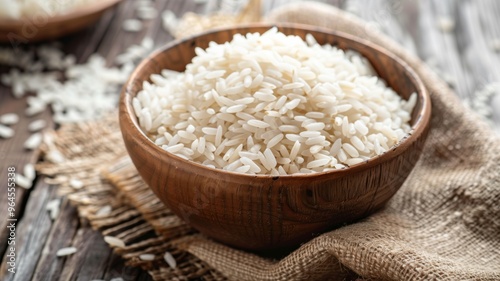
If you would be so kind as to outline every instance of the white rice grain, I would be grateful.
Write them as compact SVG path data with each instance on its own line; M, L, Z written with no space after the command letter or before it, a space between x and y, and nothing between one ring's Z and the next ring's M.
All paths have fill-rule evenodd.
M297 126L289 125L283 125L279 126L279 128L282 132L287 133L299 133L300 131L300 130Z
M54 163L62 163L66 161L66 160L64 156L60 151L54 148L53 147L46 155L46 159L51 162Z
M0 125L0 138L8 139L9 138L13 137L15 133L13 129L10 128L3 125Z
M141 6L137 8L137 17L142 20L148 20L155 19L158 15L158 10L155 8L151 6Z
M25 110L25 114L29 117L36 115L45 111L47 107L45 104L32 104Z
M177 267L177 263L175 259L171 253L169 252L165 252L164 256L163 256L165 261L169 266L170 268L175 269Z
M321 145L314 145L310 147L309 150L310 151L312 155L314 155L318 153L322 150L323 150L324 147Z
M304 126L306 130L311 131L319 131L324 129L326 125L324 124L326 123L318 122L313 122L315 123L306 124L308 125Z
M318 160L314 160L308 163L306 167L309 169L317 168L323 166L327 165L330 161L329 159L320 159Z
M34 133L25 141L23 145L25 149L30 150L34 150L38 148L42 142L43 138L42 134L40 133Z
M364 135L368 134L369 131L364 122L360 120L356 120L354 123L354 126L357 131L362 135Z
M256 166L255 162L250 159L246 157L241 157L240 160L243 165L247 165L251 168L249 170L255 173L259 173L261 170L261 169L257 164Z
M184 144L180 143L181 144L177 144L167 147L165 150L171 153L175 153L179 152L183 147L184 149Z
M140 256L139 254L139 259L141 259L143 261L153 261L155 259L155 255L153 254L141 254Z
M240 112L247 107L245 106L247 105L242 104L238 104L240 105L234 105L227 108L226 112L229 113L235 113Z
M0 123L6 125L12 125L17 124L19 120L19 116L17 114L13 113L9 113L5 114L4 113L1 117L0 115Z
M97 216L108 216L112 211L112 207L110 205L106 205L102 207L94 214Z
M356 136L354 136L350 138L350 140L352 144L357 150L361 151L365 150L365 144Z
M268 148L267 147L264 151L264 156L265 156L267 161L271 167L276 167L277 161L276 162L276 157L272 151Z
M77 252L77 249L74 247L65 247L67 248L62 248L57 251L56 254L57 257L61 257L71 255Z
M24 176L30 180L34 180L36 176L36 171L34 165L30 163L29 163L25 165L23 171Z
M345 161L347 165L351 166L354 165L361 163L364 161L362 158L350 158Z
M125 31L130 32L137 32L141 30L143 26L142 22L140 20L134 19L128 19L124 21L122 26Z
M352 157L358 157L359 155L359 151L352 145L348 143L344 143L342 146L342 147L346 153L350 155Z
M492 51L497 52L497 53L500 52L500 38L496 38L492 39L489 43L489 45Z
M276 145L282 140L283 140L284 136L284 135L280 133L280 134L277 135L272 138L271 138L267 144L267 148L272 148Z
M453 31L454 27L455 27L455 23L453 19L448 17L442 17L438 18L438 27L442 32L446 32L447 33Z
M28 130L31 132L35 132L41 130L47 126L47 121L42 119L39 119L32 122L28 125Z
M33 182L32 180L28 178L23 175L18 173L17 175L16 173L16 185L21 187L25 189L31 189Z
M110 245L110 246L120 248L125 248L125 242L122 240L116 237L110 236L104 236L104 241Z
M222 140L223 129L222 126L219 125L216 132L215 139L215 146L219 146Z
M239 173L248 173L250 171L251 167L252 166L246 165L242 165L244 166L241 166L233 170L234 172Z
M46 206L46 209L49 213L49 215L52 221L54 221L58 216L60 212L60 206L61 200L59 199L54 199L50 201L49 201Z
M255 120L256 119L252 120L249 120L247 123L252 126L259 128L266 128L270 127L270 124L269 124L265 122L260 120Z
M69 181L70 188L71 187L75 189L81 189L84 185L84 184L81 180L74 178Z

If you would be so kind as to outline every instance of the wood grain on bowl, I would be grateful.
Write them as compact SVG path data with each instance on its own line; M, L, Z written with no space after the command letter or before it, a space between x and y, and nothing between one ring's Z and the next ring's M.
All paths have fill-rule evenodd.
M0 42L9 43L16 47L20 44L24 44L31 43L58 38L80 30L94 23L109 9L117 4L122 0L98 0L89 5L77 8L70 12L65 14L55 15L51 15L44 11L40 11L22 19L16 20L4 19L0 19Z
M419 157L428 132L430 113L430 99L426 90L417 76L404 62L380 48L361 39L337 32L304 26L280 24L278 29L286 34L294 34L303 37L310 32L320 44L329 43L343 49L351 49L359 52L370 61L379 75L399 94L406 99L415 91L419 97L411 118L412 130L408 137L384 154L345 169L312 174L299 174L275 177L267 175L247 175L212 169L197 163L188 161L167 152L157 146L142 133L132 109L131 100L141 89L143 80L149 80L150 75L166 68L183 71L194 55L194 47L206 48L211 40L220 43L230 40L235 33L264 32L272 26L266 25L257 25L214 31L169 44L149 57L137 68L124 88L120 102L120 125L128 152L139 172L158 197L178 215L204 234L217 240L239 248L259 251L294 247L327 230L366 217L382 207L395 194L411 171Z

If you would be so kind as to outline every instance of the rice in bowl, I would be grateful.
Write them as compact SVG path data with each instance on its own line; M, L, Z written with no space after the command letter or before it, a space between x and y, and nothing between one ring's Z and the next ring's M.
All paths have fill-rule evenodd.
M133 100L133 108L143 132L157 145L172 154L210 167L241 173L279 175L320 172L344 168L361 163L390 149L410 132L411 113L416 102L416 94L412 94L408 101L404 100L379 78L368 61L356 52L342 50L330 45L320 46L309 34L305 40L297 36L287 36L273 28L262 34L250 33L245 36L236 34L231 41L220 45L212 41L206 50L196 48L196 55L183 73L166 70L151 76L152 83L144 82L143 88Z

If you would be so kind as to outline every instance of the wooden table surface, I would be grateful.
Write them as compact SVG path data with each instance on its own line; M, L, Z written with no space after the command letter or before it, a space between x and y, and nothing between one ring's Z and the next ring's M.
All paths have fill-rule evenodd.
M21 116L20 122L13 126L17 134L9 140L0 139L0 252L2 256L0 280L89 280L96 279L109 280L120 277L126 280L151 280L150 276L142 270L125 266L123 260L108 248L100 233L93 231L85 221L80 221L74 208L64 199L59 217L54 221L50 220L46 207L47 202L58 197L55 188L46 184L41 178L37 178L31 191L17 188L16 195L16 274L7 273L6 251L8 246L7 177L8 166L20 170L28 162L34 163L39 156L35 153L23 150L23 143L28 135L27 126L29 122L41 118L50 120L50 111L29 118L23 114L27 98L13 99L10 89L0 85L0 114L15 112ZM474 98L474 93L491 83L500 81L500 1L492 0L466 1L453 0L437 1L428 0L414 1L358 0L331 0L324 1L352 12L369 21L367 28L379 28L435 67L453 86L460 97L465 100ZM124 0L120 5L108 13L94 26L76 34L61 39L64 51L76 55L79 62L84 62L92 53L96 52L106 57L110 66L114 58L132 44L138 43L146 36L153 37L157 47L173 39L161 27L160 18L147 22L141 32L131 33L122 30L123 19L134 18L134 0ZM206 4L197 3L193 0L156 0L155 5L159 10L170 9L179 16L188 11L204 12ZM492 118L498 127L500 123L500 91L497 87L497 95L483 104L493 110ZM58 259L55 254L59 248L83 245L75 255ZM262 1L264 11L288 2L284 0ZM439 23L449 20L454 23L454 29L447 31ZM0 65L0 74L8 72L8 67Z

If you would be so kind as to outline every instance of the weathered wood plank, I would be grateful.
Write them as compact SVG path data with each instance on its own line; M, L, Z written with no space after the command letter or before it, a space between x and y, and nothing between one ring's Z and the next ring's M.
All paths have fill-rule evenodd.
M153 280L148 274L138 269L132 269L124 265L124 261L117 255L112 252L108 245L104 241L101 233L90 228L88 224L83 222L78 231L73 241L73 245L79 250L71 257L66 260L63 270L60 275L59 280L69 280L85 281L97 279L98 280L109 280L108 276L112 276L112 278L121 277L125 280Z
M476 91L481 91L489 84L496 82L498 86L496 98L499 102L495 103L490 103L487 99L485 103L491 105L493 110L493 119L496 123L498 128L500 128L500 66L500 54L499 50L495 50L495 46L491 45L500 39L500 16L500 3L497 1L487 1L464 2L461 7L457 12L459 32L459 37L457 41L459 48L462 52L461 58L463 63L469 69L470 77L473 79L472 86Z
M0 270L0 280L19 281L31 280L35 271L38 260L41 255L44 244L50 232L51 222L48 214L45 208L47 203L56 197L56 193L55 189L50 189L48 185L41 183L32 192L29 200L25 209L25 216L18 222L15 242L16 250L16 273L13 274L6 271L7 267L6 260L3 258Z
M263 15L266 15L271 10L284 5L296 2L299 2L303 0L271 0L269 1L265 0L261 0L262 4L262 7ZM345 5L346 0L316 0L316 2L321 2L341 8Z
M401 21L405 18L401 16L404 10L404 6L402 1L373 0L369 1L357 0L347 0L343 8L357 15L366 21L365 31L368 33L382 32L388 35L414 53L417 53L413 39L407 31L402 25Z
M155 7L161 12L156 19L147 21L143 21L143 29L138 32L127 32L122 29L122 20L136 17L135 16L134 1L126 1L127 10L123 11L123 14L116 18L107 33L112 35L105 37L98 50L99 53L107 58L107 62L111 65L116 57L118 55L122 53L130 46L134 44L139 44L144 38L149 37L153 39L155 43L155 47L160 47L172 40L173 38L169 33L162 28L161 11L168 10L172 10L179 18L188 11L199 11L203 9L203 5L195 4L194 1L155 1Z
M456 26L456 17L458 6L458 1L432 1L426 0L424 1L419 1L419 26L420 30L417 42L420 57L427 61L432 60L444 74L443 76L448 76L453 78L454 87L458 96L463 99L469 98L473 90L473 80L467 68L463 63L460 58L462 54L457 45L457 33L461 28L454 28L448 31L445 26L441 26L443 21L451 20Z
M78 252L71 257L67 258L60 276L60 280L84 280L102 279L107 268L107 262L113 254L112 251L104 241L102 236L99 232L92 229L86 222L82 222L73 240L73 246L77 248Z
M77 213L75 208L69 204L68 200L64 199L61 203L60 214L58 218L52 223L52 226L46 236L46 241L37 262L32 280L57 280L67 259L71 259L73 256L63 257L57 257L56 253L59 249L73 246L72 240L78 229L79 225ZM45 216L48 216L47 211L43 210L41 212L45 211Z
M0 185L2 189L0 192L0 223L0 253L3 257L6 247L8 231L6 227L8 215L7 202L7 175L8 167L15 167L17 173L23 173L24 166L28 163L35 163L38 157L38 151L26 151L23 146L25 141L31 134L27 128L30 122L39 119L44 119L49 121L49 126L52 126L49 117L50 112L46 111L38 115L29 118L24 115L24 109L26 105L26 98L20 99L14 99L9 91L5 88L0 93L0 103L2 106L0 109L0 115L7 113L17 113L20 118L19 123L11 126L15 131L14 137L10 139L0 139ZM15 216L19 221L22 216L24 207L30 191L16 186Z
M208 3L204 4L197 4L192 1L164 1L163 11L169 10L174 12L179 19L187 12L193 12L202 13L208 7ZM158 24L158 28L157 32L153 33L154 34L155 46L158 47L162 46L174 39L172 35L168 32L163 29L161 21Z
M135 1L131 0L124 0L121 4L120 9L117 13L113 21L111 22L105 35L97 48L96 52L105 57L107 60L108 65L113 65L116 56L124 51L129 45L140 43L147 31L148 27L151 23L147 21L144 21L142 30L138 32L128 32L123 29L123 20L136 18L136 10L134 5Z
M110 24L114 21L117 14L120 14L120 11L124 9L125 5L119 4L117 7L105 13L99 21L94 25L84 30L61 39L62 46L63 51L68 54L76 54L78 64L86 61L90 55L94 53L98 45L107 34Z

